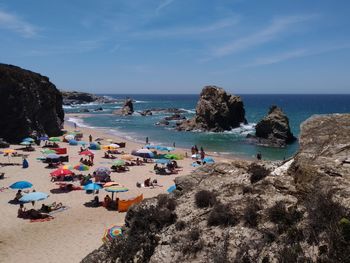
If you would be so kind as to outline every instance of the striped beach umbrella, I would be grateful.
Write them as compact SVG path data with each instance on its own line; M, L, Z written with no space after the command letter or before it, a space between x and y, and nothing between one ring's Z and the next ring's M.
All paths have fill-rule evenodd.
M105 243L109 242L116 238L117 236L121 236L122 234L122 228L119 226L113 226L110 228L106 229L104 234L102 238L102 241Z
M89 166L83 164L79 164L79 165L74 166L74 169L80 171L88 171L90 169Z

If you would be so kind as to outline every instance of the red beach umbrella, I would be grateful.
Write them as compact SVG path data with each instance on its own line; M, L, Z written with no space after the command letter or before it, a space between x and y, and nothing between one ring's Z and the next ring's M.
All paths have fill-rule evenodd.
M79 155L94 156L94 153L88 150L87 150L80 152Z
M60 168L50 173L51 176L56 176L54 177L61 176L72 175L73 173L72 171L67 169Z

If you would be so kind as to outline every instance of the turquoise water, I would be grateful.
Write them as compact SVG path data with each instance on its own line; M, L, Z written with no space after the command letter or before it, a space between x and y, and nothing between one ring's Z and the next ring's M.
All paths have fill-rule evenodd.
M158 121L164 117L172 114L159 113L152 116L143 117L136 113L132 116L123 117L115 116L110 113L123 105L121 103L100 105L80 105L74 108L66 107L66 112L79 112L82 108L95 109L100 106L104 107L104 112L95 112L90 116L82 120L74 120L79 123L87 126L104 128L124 137L135 141L144 142L147 136L152 143L160 143L166 145L172 145L174 141L177 146L186 147L188 148L195 144L200 147L203 146L205 150L248 157L254 157L259 150L265 159L281 159L286 158L294 154L298 148L297 142L283 149L261 147L248 143L245 137L247 133L254 133L254 124L258 122L267 112L269 107L273 104L280 106L285 112L289 118L292 131L298 137L300 124L309 117L315 114L338 113L350 113L350 95L245 95L241 95L244 102L246 113L246 117L249 124L231 131L222 133L213 133L179 132L169 127L162 127L153 125ZM172 107L186 109L185 117L190 117L194 115L195 108L199 95L125 95L102 94L114 98L123 99L127 97L131 97L135 100L134 107L135 111L140 111L151 108L168 108Z

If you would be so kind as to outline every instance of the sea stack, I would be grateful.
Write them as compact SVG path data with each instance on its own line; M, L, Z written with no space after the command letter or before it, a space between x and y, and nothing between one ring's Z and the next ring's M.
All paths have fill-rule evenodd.
M221 132L239 127L241 123L246 123L244 106L241 97L229 94L222 88L214 86L205 86L203 89L196 107L196 115L192 119L183 121L182 123L178 125L177 129L183 131L190 131L197 130L202 131Z
M24 138L34 134L46 134L50 136L57 136L62 134L61 130L64 119L64 112L62 106L62 96L59 90L50 82L48 77L21 68L16 66L4 64L0 64L0 117L2 126L0 130L0 137L11 143L16 143Z
M113 114L117 115L124 116L132 115L134 111L133 104L133 100L129 98L127 99L126 99L122 108L114 111Z
M289 124L289 120L285 113L282 110L282 109L274 105L270 107L267 117L266 115L262 120L257 123L256 128L256 133L255 135L257 140L257 144L264 146L275 147L284 147L288 144L293 143L296 139L292 133Z

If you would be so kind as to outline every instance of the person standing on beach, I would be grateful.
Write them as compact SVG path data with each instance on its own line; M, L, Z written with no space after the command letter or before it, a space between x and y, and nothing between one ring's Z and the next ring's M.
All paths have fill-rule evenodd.
M92 140L92 135L90 133L89 137L89 141L91 144Z
M149 139L150 138L146 137L146 144L149 144Z
M205 157L205 153L203 147L201 147L200 154L201 159L202 161Z
M199 151L197 145L194 146L195 154L198 154Z
M74 121L74 129L76 130L77 129L77 125Z
M176 145L175 147L175 142L173 142L173 146L175 149Z

